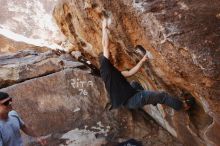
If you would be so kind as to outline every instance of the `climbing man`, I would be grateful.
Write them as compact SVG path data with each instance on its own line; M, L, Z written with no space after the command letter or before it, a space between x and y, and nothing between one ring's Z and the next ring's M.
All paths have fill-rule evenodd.
M23 146L22 140L21 138L20 129L26 134L30 136L37 137L35 133L31 128L27 126L19 116L16 111L12 110L12 99L8 94L4 92L0 92L0 146ZM41 145L45 145L46 143L46 141L40 138L37 138L37 140Z
M104 18L102 24L102 37L103 55L102 52L99 56L100 65L100 74L105 84L105 86L110 97L112 108L117 108L121 106L124 106L130 109L134 109L143 107L144 105L151 104L155 105L158 104L164 104L176 110L184 109L188 110L194 101L193 98L188 98L188 99L183 101L183 102L176 98L175 98L164 92L148 91L143 89L143 88L139 83L135 82L134 82L130 84L126 79L126 77L129 77L135 74L140 69L144 62L148 60L147 55L146 53L143 58L137 63L138 64L128 71L120 71L112 65L112 64L109 59L110 58L109 43L109 29L108 29L110 24L108 19L111 19L109 18ZM146 50L143 48L139 47L140 50Z

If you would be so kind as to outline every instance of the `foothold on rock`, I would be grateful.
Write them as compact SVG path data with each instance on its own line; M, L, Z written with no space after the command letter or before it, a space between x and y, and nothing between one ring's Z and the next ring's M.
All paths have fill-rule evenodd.
M65 14L67 14L69 10L69 6L67 4L63 4L64 15Z

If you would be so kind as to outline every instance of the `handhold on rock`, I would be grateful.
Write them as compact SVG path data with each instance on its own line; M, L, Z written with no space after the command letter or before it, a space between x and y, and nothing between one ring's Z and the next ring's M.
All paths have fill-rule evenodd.
M146 54L146 50L140 45L136 45L135 50L135 52L141 55L142 56L144 56Z
M111 22L111 18L107 17L109 18L104 18L102 22L102 28L108 28L109 29L112 21ZM107 30L107 31L109 34L109 30Z
M135 50L135 52L141 55L142 56L144 56L146 54L149 59L153 59L153 57L151 53L144 48L142 48L144 47L140 45L136 45Z
M107 19L107 21L108 27L111 23L111 20L112 16L111 12L106 10L102 10L101 13L103 17Z
M102 10L101 12L103 17L108 18L109 16L107 12L108 11Z
M81 53L80 51L72 51L71 54L73 56L80 62L87 66L88 67L92 70L92 73L91 74L98 76L100 76L100 73L98 68L92 64L91 63L91 62L84 57Z

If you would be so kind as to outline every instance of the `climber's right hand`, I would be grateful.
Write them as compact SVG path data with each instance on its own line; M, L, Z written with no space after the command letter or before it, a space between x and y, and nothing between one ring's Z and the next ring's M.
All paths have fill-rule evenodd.
M148 60L148 56L147 51L146 53L142 59L143 63L144 62Z

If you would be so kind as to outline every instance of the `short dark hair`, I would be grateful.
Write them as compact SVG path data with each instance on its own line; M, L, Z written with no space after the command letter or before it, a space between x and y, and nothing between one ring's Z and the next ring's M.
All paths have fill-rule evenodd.
M9 97L9 94L5 92L0 92L0 100L1 100L5 99Z

